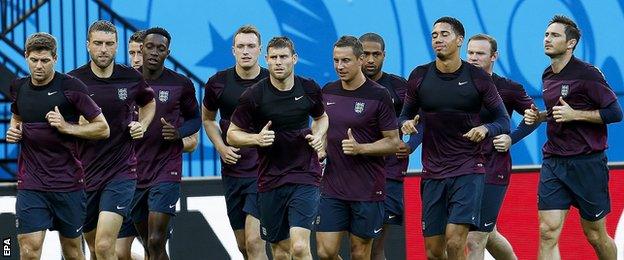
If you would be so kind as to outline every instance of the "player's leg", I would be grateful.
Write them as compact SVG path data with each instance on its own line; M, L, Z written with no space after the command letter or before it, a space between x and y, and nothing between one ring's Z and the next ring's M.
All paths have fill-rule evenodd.
M469 232L467 240L467 246L469 250L468 259L483 259L490 234L493 232L497 222L498 215L500 211L505 195L507 189L506 185L485 184L483 193L483 197L481 205L480 218L479 225L471 231ZM513 250L511 252L510 258L513 254Z
M351 246L350 250L352 259L357 260L371 259L371 255L373 239L377 238L383 229L383 225L385 212L385 206L383 201L378 201L376 202L350 202L351 206L350 217L351 221L349 231L351 233L350 238Z
M255 259L260 260L268 259L266 252L266 242L261 238L260 233L260 223L259 219L251 215L247 215L245 226L245 240L248 258L251 260Z
M560 259L560 255L558 243L564 221L568 213L568 210L573 200L572 196L569 192L567 187L563 181L559 176L565 176L567 169L567 162L559 158L544 158L542 168L540 172L540 180L538 188L538 205L539 225L540 235L539 240L538 259Z
M82 242L83 241L82 234L83 225L85 221L86 211L86 203L87 199L84 190L79 191L54 193L50 195L53 199L54 215L54 222L53 220L54 229L58 230L59 234L60 242L64 259L70 260L80 260L85 259L83 251Z
M17 235L20 251L20 259L25 260L37 260L41 258L42 248L45 236L46 231L44 230L42 231L38 231L27 233L19 234Z
M448 190L449 198L448 209L449 207L449 218L445 234L446 248L449 259L465 259L465 252L467 237L470 228L477 228L480 222L481 204L483 200L484 178L484 174L470 174L446 179L450 185Z
M273 259L291 259L290 250L291 242L289 238L289 231L290 229L288 217L288 202L289 195L292 189L291 185L287 184L265 192L259 192L258 195L260 218L260 223L261 237L262 239L271 243L271 247Z
M350 207L348 202L339 199L324 197L322 197L319 204L318 215L315 222L316 226L316 230L317 254L319 259L326 260L338 259L343 234L344 235L349 229L350 225Z
M446 180L428 179L421 179L421 185L422 215L422 227L425 245L425 248L427 259L447 259L446 244L445 236L446 226L448 219L448 203L446 193Z
M376 260L385 260L385 240L389 233L389 229L390 225L403 225L403 184L402 182L390 179L386 179L386 198L384 202L385 207L384 226L378 237L374 239L371 259Z
M129 214L134 193L136 186L136 180L115 180L108 183L104 188L101 194L100 201L100 210L97 224L95 242L95 248L97 259L102 260L117 260L115 247L120 228L123 222L123 218Z
M308 185L293 185L293 189L289 198L288 209L288 213L289 231L291 243L291 254L294 259L300 259L311 260L312 258L310 243L310 235L312 227L318 214L318 209L320 198L320 194L319 187Z
M135 236L128 236L126 237L121 237L116 240L116 244L115 248L117 257L120 260L132 260L132 254L131 250L132 244L135 238Z
M486 246L486 248L491 255L496 259L503 260L514 260L518 259L513 250L513 248L509 241L498 231L495 224L494 230L489 234Z
M585 235L588 241L592 246L599 259L616 259L616 248L615 243L607 232L605 221L607 215L611 210L609 190L608 184L609 180L609 171L607 165L607 157L602 153L590 155L578 156L570 159L570 167L566 176L568 185L579 208L579 212L581 217L581 224Z
M150 188L148 202L149 211L148 224L148 231L147 246L150 259L160 260L161 259L169 259L166 250L166 244L170 228L170 220L176 213L176 205L180 195L180 183L174 182L166 182L164 183L160 183Z
M86 213L85 222L82 230L84 234L84 238L87 244L89 251L90 259L97 259L96 252L95 244L96 234L96 230L98 221L100 206L101 190L86 192L87 200L86 209Z
M243 192L244 187L242 183L244 179L224 175L222 178L222 185L224 189L224 196L226 201L227 213L229 219L230 225L233 229L237 245L239 250L245 259L248 259L246 244L246 213L242 211L245 203Z

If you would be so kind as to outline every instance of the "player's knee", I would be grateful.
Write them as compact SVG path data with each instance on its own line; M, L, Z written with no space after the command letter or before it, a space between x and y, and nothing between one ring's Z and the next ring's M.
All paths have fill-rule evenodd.
M25 240L20 240L20 256L24 259L38 259L40 254L41 254L42 245L39 244L33 241Z
M241 249L243 250L244 250L250 253L250 254L254 254L259 252L263 250L265 247L265 241L263 240L258 236L254 237L247 237L246 241L245 242L245 247ZM239 246L239 251L241 248Z
M604 238L609 235L603 234L602 234L601 230L596 228L584 228L584 233L588 241L593 247L603 244L605 239Z
M483 236L479 235L469 234L467 238L466 247L471 251L479 250L483 250L485 248L487 241L487 236Z
M543 244L544 243L552 244L556 244L559 238L559 232L561 227L560 223L555 223L546 221L542 221L539 226L540 232L540 238Z
M80 244L69 243L71 244L66 244L62 246L63 255L64 259L70 260L77 259L84 259L84 255Z
M367 251L371 249L369 249L365 247L359 247L355 248L352 248L351 253L352 260L353 259L365 259L369 258L370 252Z
M320 260L321 259L335 259L336 254L337 256L337 251L335 250L331 247L324 245L321 244L323 243L319 243L317 247L317 254Z
M95 242L95 249L96 255L101 256L105 256L110 254L114 252L114 249L115 241L111 241L107 239L101 239Z
M162 234L151 234L148 238L148 250L151 252L158 252L165 249L164 248L166 243L166 235Z
M310 253L310 247L309 243L306 243L306 241L295 241L292 246L292 252L293 256L299 257L307 255Z
M461 238L459 235L454 235L447 238L446 245L447 250L450 251L458 252L464 248L466 244L466 240Z

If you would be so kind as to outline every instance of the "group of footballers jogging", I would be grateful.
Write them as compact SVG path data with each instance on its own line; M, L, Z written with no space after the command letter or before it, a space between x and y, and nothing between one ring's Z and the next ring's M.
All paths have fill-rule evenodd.
M266 242L270 243L272 259L311 259L310 232L315 230L318 259L338 259L343 235L348 235L351 259L385 259L384 244L388 225L403 225L403 182L410 153L422 143L422 230L428 259L483 259L486 248L496 259L516 259L510 243L496 230L496 221L509 183L511 168L510 146L534 131L541 122L547 121L547 138L538 191L540 259L559 259L558 239L570 205L579 208L584 233L600 259L616 259L616 245L605 229L605 218L610 211L607 159L607 124L622 121L622 112L614 93L598 69L572 55L582 35L571 19L554 15L544 34L544 51L552 63L544 70L542 91L546 110L540 111L521 85L492 72L498 56L496 39L479 33L468 39L467 62L459 58L466 31L460 21L448 16L435 21L430 35L435 61L416 67L407 79L382 71L386 53L384 39L376 33L340 37L333 46L333 63L338 79L321 87L313 80L293 73L299 58L291 39L281 36L272 38L266 46L266 69L258 64L262 46L259 30L252 26L242 26L234 33L232 51L236 64L208 78L200 110L192 81L163 65L170 52L171 36L165 29L156 27L135 33L128 43L131 68L114 62L118 44L117 30L112 23L100 19L88 28L87 47L91 61L67 74L54 71L57 58L55 38L47 33L35 33L28 38L24 54L31 74L11 83L12 116L6 139L21 144L18 162L16 213L21 259L39 259L46 230L58 230L64 259L84 259L82 241L86 239L92 259L131 259L130 248L135 236L142 242L146 259L167 259L166 244L180 194L182 152L194 150L201 123L221 158L221 172L228 217L240 251L246 259L267 259ZM509 115L515 111L525 117L511 133ZM402 135L410 135L408 143L402 141Z

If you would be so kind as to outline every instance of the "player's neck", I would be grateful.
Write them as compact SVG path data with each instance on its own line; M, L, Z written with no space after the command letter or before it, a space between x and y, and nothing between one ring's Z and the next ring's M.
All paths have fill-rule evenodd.
M235 67L236 72L239 77L246 80L254 79L259 75L261 70L259 65L257 63L256 65L248 69L245 69L237 65Z
M53 80L56 73L55 71L51 76L42 81L35 81L34 78L31 77L31 83L32 85L37 87L44 86L48 84Z
M159 78L162 74L164 70L164 66L162 67L160 67L156 70L150 70L143 66L143 70L142 72L144 79L149 80L155 80Z
M456 71L461 67L462 63L461 59L457 55L455 58L455 56L448 59L443 60L439 58L436 58L435 64L437 69L441 72L444 73L452 73Z
M551 57L551 67L553 72L557 74L558 73L568 64L572 57L572 52L567 52L563 54L555 57Z
M374 81L378 81L383 76L383 72L380 70L379 72L371 77L369 78Z
M272 85L277 89L280 91L288 91L292 89L294 85L294 74L289 75L286 79L282 80L275 79L274 77L269 77L270 80Z
M343 89L348 90L355 90L362 86L365 83L366 79L366 78L363 73L360 73L356 75L356 77L349 81L341 81L341 86L342 84Z
M90 65L91 70L97 77L102 78L108 78L112 76L113 71L115 63L113 62L106 67L104 68L102 68L98 66L92 61L91 60Z

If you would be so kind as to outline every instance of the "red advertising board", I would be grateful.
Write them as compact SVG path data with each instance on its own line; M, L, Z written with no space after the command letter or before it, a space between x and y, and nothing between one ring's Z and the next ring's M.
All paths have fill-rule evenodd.
M519 259L536 259L537 255L539 236L537 206L537 189L539 178L538 172L525 172L513 174L498 221L498 229L511 243ZM414 176L405 179L405 215L406 249L407 259L425 259L425 254L424 242L421 230L421 205L419 184L421 178ZM597 259L590 245L585 239L580 224L580 218L577 210L573 207L569 213L562 232L559 246L561 251L562 259ZM616 239L616 243L620 249L618 255L620 259L624 242L624 220L619 231L617 229L624 207L624 169L610 171L610 189L612 210L607 219L607 229L609 234Z

